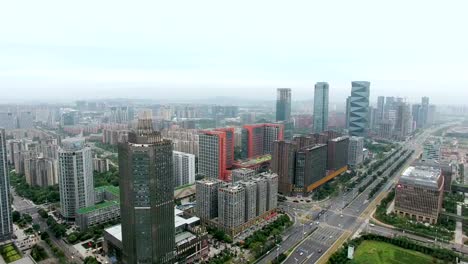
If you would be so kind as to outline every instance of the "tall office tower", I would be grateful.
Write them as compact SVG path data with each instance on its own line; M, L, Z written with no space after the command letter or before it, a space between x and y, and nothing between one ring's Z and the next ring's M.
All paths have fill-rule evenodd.
M427 125L429 110L429 98L427 97L422 97L421 102L420 118L420 122L422 127L426 127Z
M134 112L132 107L126 106L113 106L115 107L110 107L110 115L109 119L110 123L118 123L125 124L129 123L133 120L134 116Z
M217 131L225 132L226 136L226 152L225 150L226 156L226 169L231 169L234 162L234 158L235 140L235 128L233 127L229 127L225 128L218 128L214 130Z
M366 136L369 123L369 105L370 87L370 83L365 81L352 81L352 87L350 103L349 124L349 134L352 136Z
M278 88L277 91L276 113L276 121L285 121L290 120L291 114L291 89L289 88Z
M210 220L218 216L218 190L223 184L223 182L217 179L210 179L206 178L202 180L196 181L196 215L204 221Z
M5 129L16 129L17 127L16 117L12 114L14 113L7 112L3 112L1 113L0 114L0 127L4 128Z
M319 133L328 129L328 115L329 93L329 84L325 82L319 82L315 84L314 98L313 127L315 133Z
M363 157L364 139L363 137L350 137L349 140L348 161L348 165L352 166L353 167L360 165L363 161Z
M123 263L173 263L174 258L175 240L174 195L174 186L172 152L172 144L170 140L163 139L159 132L153 130L151 114L147 112L143 112L138 120L137 130L129 133L128 143L119 143L120 194L122 229Z
M349 137L338 137L340 138L335 138L328 141L328 148L327 169L332 171L336 171L341 169L347 166L348 162L349 139Z
M318 145L306 147L301 149L296 153L295 174L295 192L307 193L324 183L319 182L326 176L327 166L327 145L323 144L316 144Z
M254 125L244 125L242 132L242 151L244 158L252 158L258 156L272 153L273 142L277 140L284 140L284 126L281 124L256 124Z
M70 138L62 141L62 146L58 152L58 162L59 184L61 211L62 217L69 219L74 219L78 210L87 207L94 205L95 200L93 176L93 161L91 148L85 145L85 142L83 138Z
M272 157L271 170L279 176L278 183L279 181L279 193L286 195L290 195L293 190L294 180L295 170L294 172L295 164L295 157L297 149L297 145L293 142L289 141L275 141L273 145L273 152Z
M266 206L266 210L269 211L277 208L278 196L278 175L275 173L270 173L267 172L260 174L260 176L265 178L267 185L267 193Z
M346 100L346 105L345 107L346 111L345 116L346 114L345 119L346 117L345 122L345 126L348 130L349 129L350 119L351 103L351 96L348 96Z
M198 173L210 178L223 180L227 180L226 167L226 133L219 131L202 131L199 135L199 150L198 169Z
M34 127L34 117L32 112L28 111L24 112L20 112L18 118L18 124L20 129L30 129Z
M239 183L245 190L245 222L247 222L255 218L256 218L257 192L257 187L255 183L255 182L248 180L246 181L240 181Z
M395 101L396 103L395 97L386 97L385 101L384 110L384 119L390 110L395 110Z
M417 128L422 128L421 112L421 108L422 108L421 104L413 104L412 107L412 112L413 122L415 122Z
M373 131L377 128L378 118L377 109L373 107L369 107L369 115L368 113L369 119L369 126L368 128Z
M434 105L429 105L429 108L426 122L426 126L430 126L434 124L436 117L436 106Z
M395 135L395 138L399 140L405 140L408 135L412 132L412 119L411 112L409 104L405 103L398 103L397 109L397 113L394 131Z
M11 217L11 209L9 193L10 191L10 186L8 174L7 159L7 154L5 133L5 129L0 129L0 242L2 242L11 239L13 232L13 225Z
M378 135L380 138L387 139L391 139L393 136L393 122L389 120L384 120L380 123L379 127L379 131Z
M173 160L174 172L175 186L176 188L184 185L191 184L195 183L195 155L177 151L173 151Z
M60 125L63 126L72 126L77 124L79 120L79 112L75 110L71 109L62 109L62 111L60 119Z
M377 102L377 119L379 122L384 119L385 105L385 97L383 96L379 96Z
M394 210L395 214L402 216L406 216L420 222L427 222L433 224L437 223L442 206L444 189L444 178L441 174L441 170L439 167L427 166L412 166L405 170L400 178L397 186L395 190L395 203Z
M232 229L238 227L244 223L245 219L245 190L242 186L238 185L227 185L218 189L218 221L221 226L226 229Z

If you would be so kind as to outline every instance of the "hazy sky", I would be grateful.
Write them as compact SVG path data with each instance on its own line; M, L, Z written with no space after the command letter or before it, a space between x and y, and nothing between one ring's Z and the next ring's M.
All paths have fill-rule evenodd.
M112 97L153 98L174 98L230 96L274 99L276 87L293 87L293 99L312 98L314 82L327 80L331 86L330 101L340 101L349 95L351 80L370 80L372 97L379 95L392 95L406 97L412 102L423 95L428 95L434 103L468 103L468 4L467 0L451 1L415 0L407 1L350 0L336 1L293 1L256 0L244 1L187 1L120 1L116 0L72 1L5 1L0 2L0 101L38 99L63 100Z

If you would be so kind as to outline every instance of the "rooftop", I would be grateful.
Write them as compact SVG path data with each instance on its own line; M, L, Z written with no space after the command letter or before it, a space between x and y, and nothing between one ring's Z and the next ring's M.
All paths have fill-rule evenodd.
M107 186L96 187L95 190L97 192L102 191L106 191L113 194L114 195L118 197L120 197L120 192L119 187L118 187L111 185L105 185Z
M270 154L266 154L258 157L246 160L240 161L237 164L237 165L242 166L250 166L258 164L269 161L271 161L272 158Z
M85 214L101 209L117 205L118 206L120 205L119 201L104 201L106 202L95 204L95 205L79 209L77 212L79 214Z
M431 166L409 166L403 173L400 179L401 182L406 183L410 183L416 185L420 185L428 187L433 187L438 188L438 180L441 174L440 168Z

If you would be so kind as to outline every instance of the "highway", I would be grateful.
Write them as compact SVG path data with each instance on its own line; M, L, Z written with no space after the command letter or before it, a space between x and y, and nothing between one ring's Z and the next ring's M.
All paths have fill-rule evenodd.
M283 263L317 263L325 253L333 247L341 246L345 239L341 240L342 235L350 236L355 233L364 222L367 217L363 216L364 212L371 208L373 199L377 198L379 194L391 188L396 181L401 171L397 171L394 175L388 175L393 168L404 158L400 154L406 150L415 150L415 154L409 159L406 164L413 162L417 157L422 149L422 144L431 133L428 131L423 133L411 141L406 143L400 152L393 157L399 157L398 161L392 162L393 158L383 164L380 168L385 168L389 163L393 164L373 183L371 175L367 176L363 181L354 188L343 194L330 200L324 208L321 208L326 211L319 219L320 224L314 234L301 241L294 251ZM388 182L375 194L371 200L368 200L369 192L380 182L382 177L389 177ZM362 193L358 193L360 186L368 186ZM259 262L263 264L269 262Z

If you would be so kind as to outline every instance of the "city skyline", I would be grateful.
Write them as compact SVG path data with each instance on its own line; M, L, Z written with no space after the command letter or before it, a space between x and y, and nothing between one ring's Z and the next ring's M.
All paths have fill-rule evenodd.
M349 83L354 80L369 80L373 85L372 97L392 92L397 96L406 96L412 100L423 93L434 99L434 103L465 103L462 98L468 96L467 51L468 38L461 34L467 21L463 12L466 2L456 1L449 5L443 5L436 2L418 1L381 4L363 0L350 3L340 3L340 9L331 3L312 3L304 1L288 6L272 2L259 1L245 9L242 4L231 5L209 1L186 3L183 9L174 3L145 3L141 6L128 6L119 1L94 3L92 10L83 2L71 6L56 0L41 4L30 2L30 12L17 2L4 3L0 12L0 24L13 26L0 28L0 83L5 100L22 100L22 94L28 94L30 99L70 100L77 97L84 99L107 97L111 93L117 97L148 98L201 98L213 95L233 96L246 93L252 98L259 98L265 94L273 100L274 96L266 92L279 87L291 87L294 91L293 98L313 98L313 83L326 80L331 86L330 97L342 102L350 89ZM171 13L176 10L181 19L174 19ZM107 10L105 18L101 16L100 10ZM130 96L128 89L139 94ZM460 94L452 101L451 94ZM262 13L262 20L258 19L257 13ZM399 18L397 22L393 17L396 13ZM452 93L445 93L447 86ZM364 16L353 15L364 12Z

